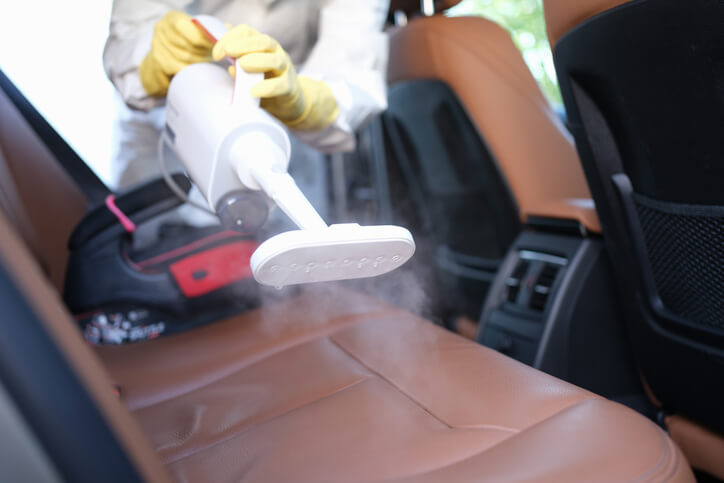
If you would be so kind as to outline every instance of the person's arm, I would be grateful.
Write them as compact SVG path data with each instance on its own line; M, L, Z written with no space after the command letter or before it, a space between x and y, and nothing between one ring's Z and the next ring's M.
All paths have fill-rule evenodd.
M308 144L325 152L352 151L355 146L354 131L367 121L387 108L386 74L388 55L388 40L383 28L389 9L389 0L333 0L321 11L318 40L299 74L326 82L334 94L340 111L333 124L320 131L295 131L295 135Z
M155 24L170 10L185 10L193 0L164 0L160 1L144 0L114 0L112 9L109 33L104 49L103 60L105 72L127 105L133 108L146 111L163 103L165 99L149 95L142 85L138 70L139 66L150 51Z

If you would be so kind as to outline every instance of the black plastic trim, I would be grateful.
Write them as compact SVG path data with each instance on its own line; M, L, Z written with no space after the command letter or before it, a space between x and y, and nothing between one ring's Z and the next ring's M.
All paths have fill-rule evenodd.
M585 21L558 41L554 53L554 60L572 131L591 192L595 200L630 339L637 357L638 369L665 409L685 416L716 431L724 431L724 394L715 382L724 377L724 350L721 334L716 334L701 323L697 329L665 313L659 297L651 290L651 271L646 269L646 252L633 195L642 195L670 208L673 204L695 216L710 216L724 205L721 186L724 166L720 161L724 148L721 126L724 115L721 77L724 4L710 0L693 0L684 3L674 0L641 0L624 4Z
M526 221L526 227L540 231L567 235L575 235L581 237L585 237L590 234L583 224L575 220L558 218L552 218L541 216L529 216Z
M94 483L99 482L130 482L142 480L88 394L55 344L45 330L37 315L4 268L0 265L0 305L2 312L1 326L3 335L0 339L0 379L28 424L65 481ZM73 329L69 322L68 329Z

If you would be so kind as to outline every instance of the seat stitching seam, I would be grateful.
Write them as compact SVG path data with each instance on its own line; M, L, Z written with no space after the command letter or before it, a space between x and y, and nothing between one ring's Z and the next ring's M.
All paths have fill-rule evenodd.
M633 481L637 482L651 480L665 465L667 457L671 454L671 446L665 435L661 429L657 428L657 433L664 444L664 450L658 462L651 468ZM679 456L678 453L674 452L675 460L674 470L678 467L678 460ZM671 473L666 476L665 480L668 480L674 475Z
M502 56L489 52L491 51L480 52L471 48L446 32L437 28L428 28L424 33L426 38L431 33L437 34L442 39L453 44L458 48L466 52L474 58L481 61L488 66L488 70L518 93L519 96L538 107L546 107L550 110L550 106L543 95L543 106L539 100L527 92L527 88L521 86L517 80L517 74L510 78L511 66L507 61L502 60ZM433 60L433 65L436 69L437 63ZM539 91L541 87L537 86L537 82L533 79ZM530 74L530 70L526 64L525 67Z
M479 50L471 48L465 42L461 42L456 35L450 35L447 29L434 24L430 24L424 25L424 21L419 26L418 31L421 31L424 36L428 37L432 34L453 43L469 53L474 57L493 67L496 72L501 72L505 71L513 76L504 75L504 77L517 80L520 77L517 75L518 67L508 61L508 55L500 55L499 50L495 49L491 49ZM514 51L520 55L526 70L530 73L530 69L525 62L520 51L515 44L510 33L494 22L488 19L479 17L456 17L481 20L492 25L501 30L503 34L507 36L513 46ZM414 37L415 32L411 32L407 37ZM455 22L454 18L449 18L450 21ZM486 42L490 40L486 38Z
M572 404L558 411L536 423L515 434L496 443L480 452L471 455L449 465L409 476L418 476L440 470L444 468L452 466L452 464L458 464L476 457L504 443L506 443L529 430L569 410L573 410L587 403L594 401L600 401L611 402L601 397L592 397ZM640 476L628 481L635 482L644 481L652 475L660 467L665 463L666 457L670 454L671 450L670 444L665 444L665 450L663 454L652 468L648 470ZM668 474L664 481L667 481L672 479L679 464L679 455L675 453L675 459L673 471ZM666 442L665 435L658 427L659 431L658 435Z
M431 43L430 34L429 30L424 33L424 40L427 47L427 51L431 53L430 58L432 62L433 72L439 72L439 62L438 55L435 48Z
M406 476L409 477L414 477L438 471L461 463L477 457L497 447L502 443L506 443L515 438L519 435L524 433L528 430L544 422L569 409L573 409L589 401L594 400L601 399L603 398L592 398L579 401L574 403L533 424L506 438L478 452L444 466L427 471L421 472Z
M367 313L363 315L348 315L330 319L334 322L354 317L358 318L362 317L362 320L346 323L343 322L335 327L322 330L313 334L302 336L292 341L277 348L266 351L262 350L260 354L251 357L245 362L235 366L233 369L228 369L228 372L220 371L222 374L182 391L167 398L157 400L149 404L133 407L132 412L144 410L173 400L184 396L205 388L211 385L233 376L242 371L250 368L272 357L279 355L286 351L295 349L304 345L326 338L339 331L347 329L361 323L369 323L368 318L379 316L381 314L389 312L389 310L382 310L380 311Z
M454 429L454 427L436 415L429 409L422 404L389 379L376 370L372 368L349 350L341 345L338 341L334 340L330 335L329 340L341 350L347 354L351 358L356 361L375 375L389 384L420 408L449 429Z
M681 463L681 454L677 450L675 444L672 439L668 441L669 450L674 452L675 458L674 464L672 469L669 474L666 478L666 480L672 480L678 471Z
M473 57L480 60L488 66L488 70L493 73L518 92L519 96L540 107L540 99L536 98L528 92L527 88L519 84L517 75L510 76L511 72L518 69L513 67L501 56L490 50L483 52L471 48L466 44L461 42L456 38L437 28L435 32L443 39L453 44ZM550 107L543 95L543 101L548 108ZM530 70L526 63L525 67L532 77ZM534 78L533 79L540 92L540 88Z
M370 376L364 376L328 393L323 396L296 406L262 421L259 421L246 427L241 431L215 441L205 446L174 457L164 461L164 464L169 465L202 452L206 451L216 446L230 441L242 436L253 429L265 424L269 423L296 411L312 405L331 397L372 379Z
M667 447L669 452L673 452L674 456L674 461L671 469L665 477L663 481L670 481L676 474L679 468L680 460L680 454L674 448L674 443L670 439L667 443Z
M562 412L579 404L591 400L604 400L600 396L590 397L582 400L574 401L540 420L526 427L520 428L508 428L493 424L484 423L471 426L454 426L446 422L437 416L410 395L400 388L394 383L377 371L372 368L330 336L329 339L342 350L346 352L351 357L356 360L366 368L379 377L384 380L404 394L411 400L427 412L451 429L475 429L475 427L488 426L486 429L506 430L515 434L518 434L539 424L557 415Z
M493 424L483 423L481 424L461 425L457 426L453 426L454 429L483 429L494 430L516 434L522 431L522 430L518 428L514 428Z

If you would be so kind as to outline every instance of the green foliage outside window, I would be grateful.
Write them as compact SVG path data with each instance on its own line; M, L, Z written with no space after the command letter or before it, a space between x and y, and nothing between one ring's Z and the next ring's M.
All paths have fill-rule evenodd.
M562 102L553 64L550 48L547 37L541 0L464 0L446 13L450 16L477 15L485 17L499 24L509 31L516 45L521 51L528 66L550 103L557 107L561 106Z

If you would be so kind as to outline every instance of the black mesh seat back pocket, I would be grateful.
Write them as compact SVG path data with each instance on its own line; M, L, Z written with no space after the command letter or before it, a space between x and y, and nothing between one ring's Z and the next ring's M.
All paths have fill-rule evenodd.
M666 308L674 314L695 324L724 329L724 207L697 205L688 205L658 201L636 194L634 198L639 217L650 266L658 295Z

